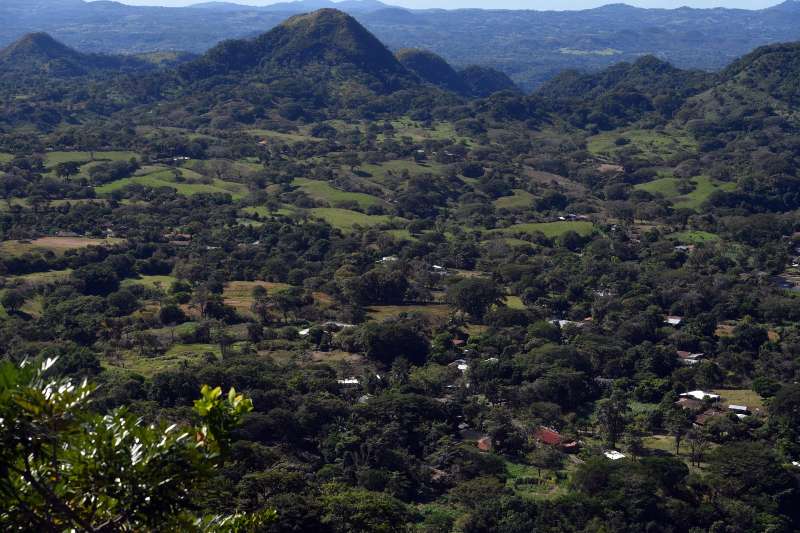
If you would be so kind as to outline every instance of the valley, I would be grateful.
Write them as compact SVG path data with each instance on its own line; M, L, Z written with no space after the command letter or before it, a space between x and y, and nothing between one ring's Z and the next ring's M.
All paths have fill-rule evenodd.
M523 84L500 59L470 65L420 48L401 49L363 22L387 9L376 5L356 17L331 7L278 19L277 10L257 10L276 27L243 39L225 40L174 63L78 51L43 33L24 36L0 52L0 452L10 468L0 473L0 528L21 532L37 522L45 530L410 532L792 531L800 527L797 510L800 296L795 289L800 261L800 44L767 45L731 58L706 49L718 71L695 70L586 37L562 54L592 61L590 70L534 73ZM226 24L245 13L235 6L215 4L174 12L182 17L206 10ZM598 13L628 13L628 8L609 5ZM423 16L393 10L393 20ZM106 2L91 9L121 9Z

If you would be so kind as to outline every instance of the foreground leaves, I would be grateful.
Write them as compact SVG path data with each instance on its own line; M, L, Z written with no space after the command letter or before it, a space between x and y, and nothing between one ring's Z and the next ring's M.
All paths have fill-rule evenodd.
M230 433L242 415L252 410L252 402L234 390L224 397L220 388L203 387L195 408L202 421L200 428L186 428L146 425L121 408L103 416L89 412L88 405L93 386L85 381L77 385L68 379L47 377L47 371L56 361L48 360L38 367L19 367L7 362L0 363L0 529L60 531L74 529L86 531L176 530L185 531L252 531L275 516L271 511L245 516L200 517L194 516L193 487L209 478L230 443Z

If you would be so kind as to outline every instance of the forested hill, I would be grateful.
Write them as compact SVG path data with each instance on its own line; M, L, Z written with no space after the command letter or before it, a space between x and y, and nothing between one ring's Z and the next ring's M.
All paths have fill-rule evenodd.
M333 6L351 14L391 49L420 48L435 52L458 69L473 64L495 68L507 74L519 85L528 91L566 69L596 70L623 61L631 62L648 53L684 69L719 69L758 46L800 39L800 2L790 0L777 6L755 11L727 9L643 9L617 4L583 11L557 12L486 10L405 10L376 2L354 1L338 3L323 1L288 2L260 8L224 3L211 3L185 8L134 7L112 2L82 2L78 0L7 0L0 5L0 45L11 43L26 33L44 31L83 52L134 53L173 49L202 53L224 39L256 36L298 13Z

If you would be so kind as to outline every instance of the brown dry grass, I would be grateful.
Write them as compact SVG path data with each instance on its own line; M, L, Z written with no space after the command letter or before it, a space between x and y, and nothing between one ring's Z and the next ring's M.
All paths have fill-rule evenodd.
M125 242L124 239L115 238L101 239L85 237L44 237L29 241L5 241L0 244L0 254L15 256L37 251L41 252L46 251L51 251L57 254L62 254L68 250L79 249L94 246L110 246Z

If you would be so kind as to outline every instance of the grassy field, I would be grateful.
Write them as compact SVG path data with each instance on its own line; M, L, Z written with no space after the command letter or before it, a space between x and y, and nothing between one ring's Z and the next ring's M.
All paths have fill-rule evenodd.
M288 216L295 212L293 207L289 205L285 205L273 213L268 210L266 206L252 206L243 208L242 212L249 215L257 215L261 217L268 218L277 215Z
M257 129L246 130L246 134L261 138L264 142L277 141L289 143L308 141L321 141L322 139L305 134L301 132L285 133L271 130Z
M388 230L382 232L398 240L403 240L414 241L418 239L412 235L409 230L405 229L394 229Z
M655 435L653 436L645 437L642 439L645 448L649 450L664 452L674 455L675 453L675 441L674 437L666 435ZM688 457L689 446L683 441L680 450L680 457Z
M261 281L258 281L231 281L226 284L223 293L223 297L225 304L235 308L238 312L249 315L251 314L250 309L253 303L252 291L257 285L265 288L269 294L284 289L289 288L290 284ZM332 298L327 294L320 292L314 292L313 295L316 303L325 305L333 302Z
M12 158L15 157L11 154L5 153L0 152L0 163L5 163L9 162L14 159Z
M438 140L452 139L456 142L469 142L469 138L458 135L455 131L453 124L448 122L434 123L428 129L421 124L406 117L403 118L391 121L394 131L395 138L406 136L411 138L415 141L423 141L427 139ZM381 140L385 138L385 134L381 134L377 137Z
M215 357L220 357L220 349L218 345L206 344L175 344L169 348L164 355L153 357L141 357L135 352L130 352L123 354L121 364L122 368L147 377L190 363L202 361L206 353L212 353ZM106 361L104 366L118 368L118 362Z
M681 180L673 177L665 177L646 183L640 184L635 186L636 189L643 190L652 194L660 194L671 201L676 208L681 208L697 210L708 197L716 190L731 191L737 186L733 183L725 183L715 182L706 176L699 176L690 180L696 185L695 190L687 194L682 195L678 189L678 185Z
M154 289L155 289L159 284L162 290L168 290L171 285L178 279L168 275L153 275L151 276L141 276L138 278L130 278L122 281L121 286L126 287L133 285L140 285Z
M72 271L71 269L64 269L66 270L54 271L40 272L16 276L10 276L6 278L9 281L22 282L33 285L40 285L47 284L63 280L69 277Z
M688 133L677 130L658 131L654 130L617 130L610 132L606 132L590 137L587 141L587 148L593 155L604 156L615 158L618 151L634 147L641 151L646 157L667 159L681 152L696 152L698 144ZM616 146L615 141L620 138L624 138L630 141L626 146Z
M324 220L333 226L344 231L349 231L353 230L355 226L368 227L384 224L397 218L387 215L369 215L355 211L345 209L333 208L315 208L310 210L312 215Z
M322 200L334 205L340 202L355 202L362 208L367 208L371 206L386 204L379 198L369 194L343 191L333 187L328 182L303 178L296 178L292 184L298 187L311 197L317 200Z
M137 153L126 151L97 151L92 153L85 151L56 151L45 154L45 166L49 168L63 162L68 162L73 161L77 162L92 161L92 154L95 161L117 161L121 160L125 161L130 159L139 157Z
M528 223L513 225L507 228L493 230L489 233L500 233L508 235L523 233L532 234L539 232L550 238L557 237L569 231L574 231L582 235L589 235L593 230L593 223L586 221L557 221L559 222L535 223Z
M364 163L358 167L359 170L368 174L378 183L384 185L389 183L392 179L392 174L397 180L402 175L403 171L407 171L410 176L418 176L424 174L441 174L444 165L434 162L418 162L411 160L391 160L376 164Z
M567 459L564 463L564 469L559 471L559 476L555 472L542 469L540 480L538 468L530 465L506 461L506 487L514 491L514 493L523 498L535 500L552 499L567 493L570 470L574 470L575 465Z
M706 176L700 176L691 180L697 185L695 190L688 194L677 198L673 202L676 208L699 209L701 205L714 191L719 190L730 192L736 188L736 184L727 182L725 183L716 183Z
M514 309L525 310L526 306L525 305L519 296L514 295L510 295L505 298L505 303L509 308Z
M763 398L754 391L750 389L716 389L712 392L721 396L723 405L727 406L731 404L738 405L746 405L751 411L757 409L764 410L764 405Z
M496 208L501 209L523 209L531 207L535 198L531 193L521 189L513 189L514 194L511 196L503 197L496 199L493 203Z
M669 235L669 238L677 241L683 244L696 244L708 242L712 242L720 240L719 236L713 233L703 231L691 230L677 232Z
M450 313L450 306L443 304L429 304L427 305L373 306L368 308L368 316L377 321L381 321L389 318L396 317L403 313L419 313L434 318L446 319Z
M248 193L245 185L238 183L215 179L208 183L199 182L205 179L194 171L187 169L178 169L185 180L191 180L180 182L176 181L172 170L161 169L148 174L135 176L115 181L95 188L97 194L106 195L133 184L155 188L162 187L169 187L175 189L180 195L189 196L204 193L217 193L230 194L233 199L240 199Z
M57 254L62 254L68 250L77 249L93 246L108 246L124 242L124 239L111 238L107 239L100 239L84 237L44 237L29 241L8 241L0 242L0 255L17 256L32 252L42 252L51 251Z

